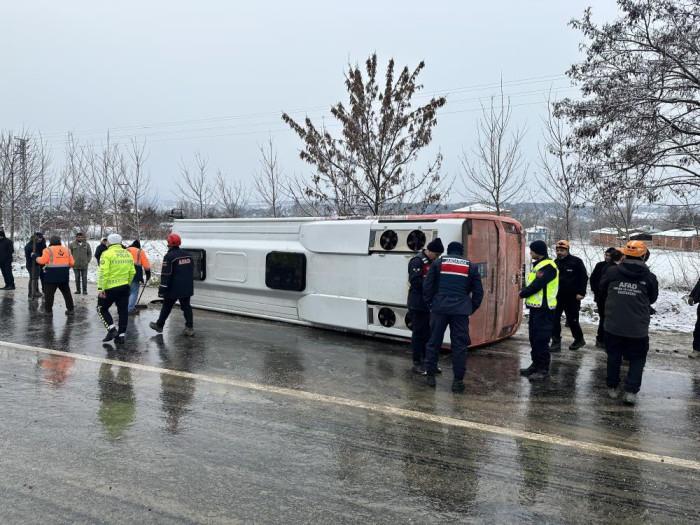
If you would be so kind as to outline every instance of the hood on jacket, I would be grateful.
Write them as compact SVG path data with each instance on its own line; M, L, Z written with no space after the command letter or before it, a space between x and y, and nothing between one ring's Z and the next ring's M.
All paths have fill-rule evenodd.
M651 273L649 269L645 263L641 260L625 259L618 266L621 273L626 276L637 279Z

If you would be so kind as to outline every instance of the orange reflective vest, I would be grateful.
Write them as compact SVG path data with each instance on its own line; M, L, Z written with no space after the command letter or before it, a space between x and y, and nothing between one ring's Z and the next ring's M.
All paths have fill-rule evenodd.
M69 280L69 269L74 266L74 259L68 248L61 245L51 245L44 249L41 257L35 259L37 263L44 266L45 276L45 283L56 283L54 284L67 283Z
M150 270L150 263L145 253L142 249L131 246L127 248L127 249L133 258L136 272L134 277L134 281L143 282L143 270Z

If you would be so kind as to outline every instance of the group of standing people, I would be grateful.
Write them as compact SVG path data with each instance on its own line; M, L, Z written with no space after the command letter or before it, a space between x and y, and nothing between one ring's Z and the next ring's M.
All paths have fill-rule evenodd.
M641 386L643 372L649 347L649 328L652 305L658 297L658 281L646 264L650 253L643 241L630 241L620 251L610 247L606 252L606 260L597 265L592 276L592 287L600 315L600 320L596 344L607 351L607 384L609 396L614 399L620 396L620 371L623 358L629 360L629 368L625 379L623 402L633 406ZM574 338L570 350L576 350L585 345L578 318L580 301L585 293L587 277L582 261L570 255L568 241L562 240L556 244L557 261L550 261L544 241L534 241L530 246L533 267L520 294L529 310L528 326L531 348L532 364L519 372L532 381L548 379L552 351L561 350L561 329L559 328L561 312L565 313ZM551 333L552 345L547 345Z
M115 233L102 239L94 254L98 264L97 287L97 312L107 331L104 342L125 343L129 315L137 312L137 303L140 289L151 277L150 261L141 247L140 241L136 240L126 249L122 244L122 237ZM75 277L75 294L88 295L88 269L93 250L82 232L77 234L74 240L64 247L59 236L52 235L47 246L42 232L35 232L25 246L26 267L30 275L28 294L30 299L44 297L44 312L52 314L55 294L58 289L64 298L67 316L74 316L75 304L69 285L71 267ZM188 252L180 248L181 238L176 234L170 234L167 239L168 251L163 260L158 296L163 298L163 306L158 320L148 325L158 333L162 333L164 325L174 305L179 302L185 318L185 328L180 335L194 336L193 315L190 298L193 294L193 260ZM6 284L3 290L16 290L11 265L15 247L0 229L0 268ZM108 309L116 303L118 314L118 325Z
M435 375L441 372L438 366L438 355L446 328L450 327L454 379L452 387L453 392L463 392L466 367L466 350L469 345L469 318L479 307L484 295L479 271L464 257L461 242L449 243L446 256L440 239L433 239L424 250L409 261L408 268L409 287L408 302L412 333L413 373L427 376L427 384L433 388L436 384ZM629 360L629 369L625 380L623 402L633 405L640 388L649 345L649 326L652 307L658 296L658 281L646 265L650 252L642 241L631 241L621 249L609 248L591 275L591 286L600 316L596 345L606 350L608 356L606 381L611 399L620 397L620 371L623 358ZM563 313L574 340L568 348L575 351L586 345L579 319L580 305L587 291L588 275L583 261L570 253L570 241L560 239L555 246L556 259L549 259L547 243L538 239L530 244L532 267L519 294L529 312L528 326L532 363L519 371L532 382L548 380L552 353L560 352L562 347L561 317ZM699 319L693 344L700 356L700 323ZM700 304L700 281L691 295Z

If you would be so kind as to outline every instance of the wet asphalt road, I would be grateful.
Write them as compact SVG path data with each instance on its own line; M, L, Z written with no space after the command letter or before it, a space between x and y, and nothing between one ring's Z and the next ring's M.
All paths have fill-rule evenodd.
M52 319L41 312L42 300L30 303L20 291L0 295L0 367L0 523L500 523L694 523L700 519L700 362L685 358L691 338L684 334L654 334L638 406L628 407L605 397L605 354L589 346L578 352L564 351L554 357L550 382L532 385L518 375L518 367L529 364L526 330L506 342L470 352L465 395L452 395L449 356L442 358L443 375L433 391L411 373L408 345L283 324L196 311L194 339L179 338L183 323L180 311L175 309L161 337L147 327L158 315L154 307L132 319L124 350L100 343L104 333L94 309L95 296L80 296L76 318L66 320L59 295Z

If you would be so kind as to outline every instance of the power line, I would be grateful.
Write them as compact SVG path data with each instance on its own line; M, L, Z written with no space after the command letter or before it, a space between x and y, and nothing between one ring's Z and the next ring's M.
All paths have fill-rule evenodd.
M110 132L151 130L155 128L172 127L196 124L202 124L230 120L242 120L273 116L279 116L280 111L273 112L263 112L225 116L147 124L141 124L109 128ZM423 98L491 89L495 87L506 86L511 87L536 83L550 82L564 78L563 74L529 77L507 81L473 85L435 91L431 93L418 93L415 98ZM324 105L287 111L288 114L306 113L326 110L332 106ZM70 132L75 137L83 135L104 134L106 129L90 129ZM67 132L60 132L42 133L41 136L45 138L57 138L67 134Z
M202 138L212 138L224 136L238 136L267 133L275 134L289 129L275 130L267 130L244 132L237 132L209 135L201 135L186 137L181 136L159 139L149 139L153 136L174 134L193 133L230 129L242 129L276 125L280 123L277 119L273 121L233 124L201 128L190 127L181 129L150 131L146 133L128 134L121 134L113 135L110 130L109 139L111 144L120 144L122 140L140 137L147 139L149 143L176 140L186 140ZM574 87L560 87L549 90L535 90L503 94L509 98L513 98L548 92L553 93L560 93L574 90ZM439 112L440 116L481 111L481 108L470 108L468 109ZM486 97L474 97L452 101L452 105L468 102L481 101L491 99ZM46 145L65 144L69 139L57 137L45 142ZM90 144L105 141L105 136L91 138L83 138L83 142ZM510 104L510 107L518 107L545 103L543 101L526 103ZM325 127L337 127L333 123ZM493 106L496 110L502 106Z

